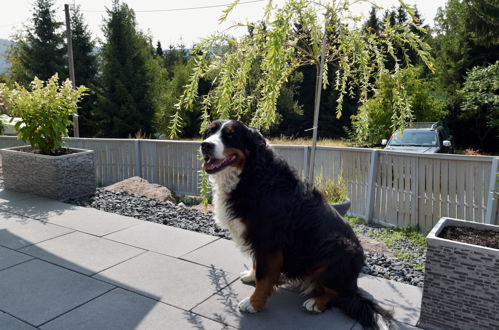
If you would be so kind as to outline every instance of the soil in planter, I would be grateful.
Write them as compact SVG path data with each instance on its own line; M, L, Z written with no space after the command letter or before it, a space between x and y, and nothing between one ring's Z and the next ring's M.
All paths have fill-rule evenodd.
M80 152L81 151L77 150L66 148L62 148L58 150L55 151L55 152L48 154L51 156L59 156L63 155L72 154ZM25 147L27 148L23 148L19 149L19 151L37 154L42 154L40 149L30 148L32 147Z
M444 228L440 234L439 237L446 239L457 241L465 243L483 246L491 248L499 249L499 232L490 230L480 230L475 228L465 227L460 227L450 226Z

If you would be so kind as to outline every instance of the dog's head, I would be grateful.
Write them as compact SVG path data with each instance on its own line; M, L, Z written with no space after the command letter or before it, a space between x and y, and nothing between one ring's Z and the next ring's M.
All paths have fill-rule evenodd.
M249 155L257 150L258 148L266 145L265 139L256 129L250 128L238 121L234 120L217 120L210 124L206 129L203 136L203 141L201 144L201 148L204 159L204 169L209 174L214 174L226 168L231 167L243 168Z

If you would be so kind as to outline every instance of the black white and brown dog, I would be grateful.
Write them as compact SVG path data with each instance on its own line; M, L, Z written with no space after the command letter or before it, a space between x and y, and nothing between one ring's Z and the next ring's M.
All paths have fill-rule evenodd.
M386 321L379 323L390 324L391 314L358 292L357 279L364 262L364 253L359 241L350 226L325 200L320 192L311 185L303 183L287 163L275 154L258 131L234 120L219 120L210 124L205 131L201 148L204 159L204 170L208 173L214 189L213 201L215 222L221 227L227 228L236 244L253 257L253 269L241 273L241 281L257 283L253 294L239 303L239 310L252 313L261 311L283 274L285 278L301 282L307 293L314 293L313 297L302 303L305 310L317 314L332 306L338 307L365 327L377 329L380 317Z

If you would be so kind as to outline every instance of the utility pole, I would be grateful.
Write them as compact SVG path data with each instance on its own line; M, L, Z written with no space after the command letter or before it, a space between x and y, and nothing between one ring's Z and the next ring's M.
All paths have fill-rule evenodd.
M72 87L74 88L76 87L75 78L74 64L73 55L72 40L72 36L70 24L70 19L69 4L64 5L65 10L66 30L67 39L68 59L69 75L72 83ZM76 112L73 118L73 127L74 137L79 137L78 113Z
M316 154L317 136L318 124L320 105L321 95L324 67L326 46L327 32L327 27L328 21L326 16L323 39L322 40L322 47L321 51L320 64L317 70L316 84L315 99L314 110L313 131L313 135L311 151L311 155L309 163L308 180L310 184L314 184L314 171Z

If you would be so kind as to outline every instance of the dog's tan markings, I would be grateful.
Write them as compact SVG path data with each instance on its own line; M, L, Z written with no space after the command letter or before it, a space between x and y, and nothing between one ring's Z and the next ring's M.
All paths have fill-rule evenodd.
M249 299L254 309L258 312L263 309L268 298L272 293L274 289L278 284L278 283L282 269L283 262L283 258L282 251L279 251L267 257L265 261L267 272L262 279L256 279L256 287L254 292ZM256 264L257 269L259 264Z
M229 126L226 126L223 130L226 134L230 134L233 133L233 128Z
M320 311L324 311L327 307L330 302L334 300L337 296L337 292L335 290L327 288L324 288L324 293L321 295L315 298L315 303L317 307Z
M217 124L215 123L211 123L209 126L210 129L213 129L217 127Z
M237 159L233 164L229 165L235 167L243 169L243 167L247 156L245 152L239 149L235 148L226 148L225 147L224 152L226 155L236 155L237 157Z

